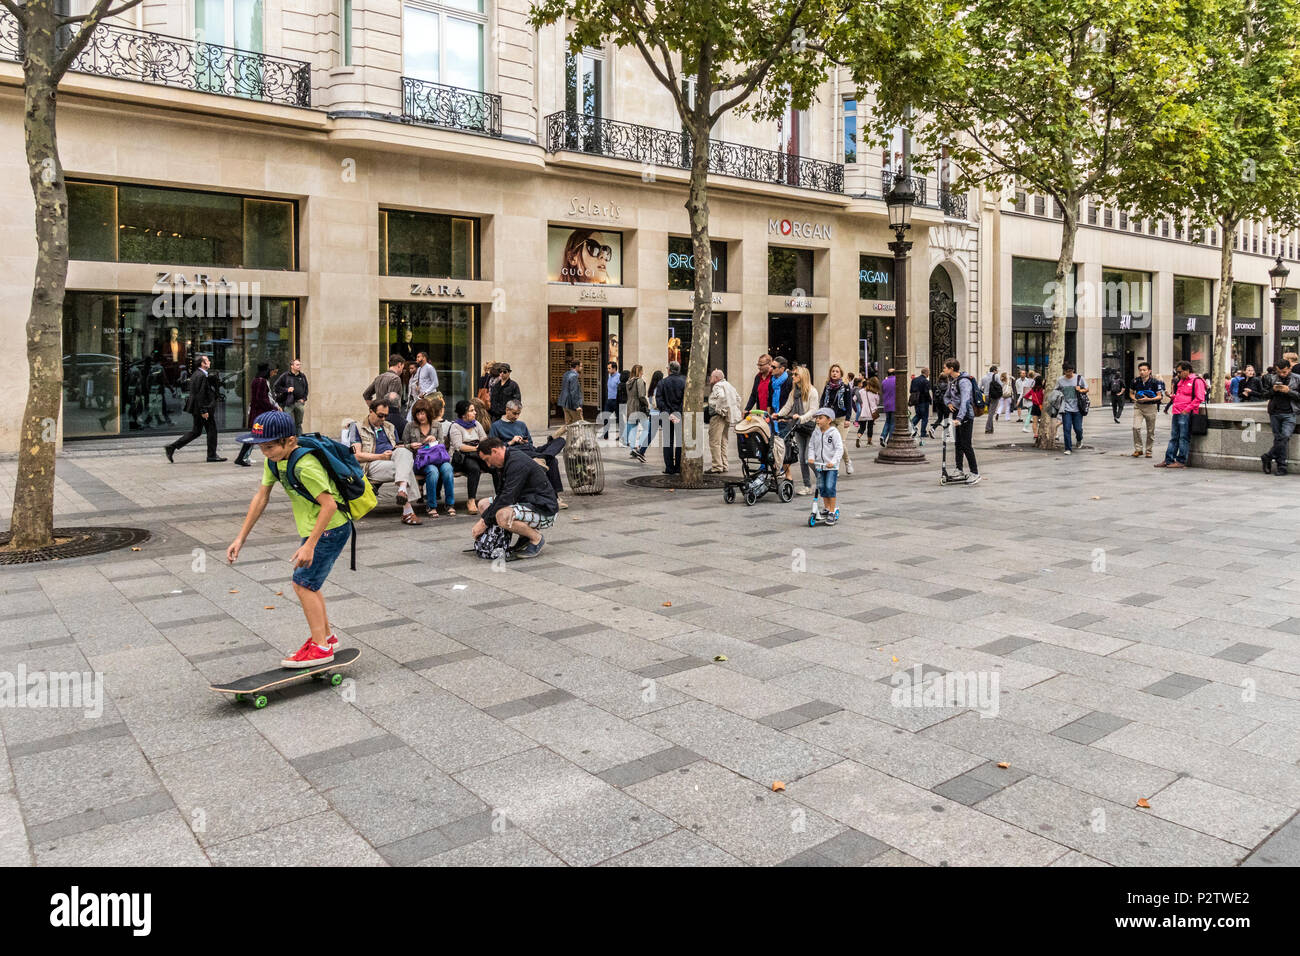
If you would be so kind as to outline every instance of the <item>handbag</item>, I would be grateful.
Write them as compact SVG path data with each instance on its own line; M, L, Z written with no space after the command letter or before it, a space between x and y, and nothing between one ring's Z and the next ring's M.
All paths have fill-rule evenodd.
M422 471L430 466L437 467L450 461L450 456L445 447L440 444L426 445L421 446L415 453L413 464L416 471Z
M1088 413L1090 406L1090 397L1085 393L1076 391L1077 401L1080 416L1085 417ZM1076 374L1076 388L1083 382L1082 377Z
M1189 435L1204 436L1208 434L1209 426L1208 412L1205 407L1208 397L1208 387L1201 399L1198 407L1190 413L1189 423Z

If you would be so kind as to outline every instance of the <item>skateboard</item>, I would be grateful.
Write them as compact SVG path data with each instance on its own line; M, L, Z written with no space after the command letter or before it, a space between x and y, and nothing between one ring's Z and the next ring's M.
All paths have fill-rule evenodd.
M303 678L310 677L317 680L327 681L335 687L343 682L343 675L333 671L353 663L360 655L360 649L348 648L336 652L334 660L328 663L300 669L280 668L242 678L226 684L211 685L210 689L216 692L232 694L235 702L250 701L256 710L264 708L269 702L265 692L276 689Z

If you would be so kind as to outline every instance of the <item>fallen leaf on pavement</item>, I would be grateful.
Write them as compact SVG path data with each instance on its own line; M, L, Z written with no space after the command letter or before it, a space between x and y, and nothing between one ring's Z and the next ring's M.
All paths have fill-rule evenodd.
M999 762L995 765L1001 769L1009 769L1009 762Z
M1091 500L1101 500L1101 496L1092 496Z
M891 662L897 663L900 660L895 656L891 656Z
M775 792L780 792L785 791L786 788L784 782L778 780L773 783L771 789Z
M729 659L724 655L717 655L712 659L716 662L724 662Z
M239 589L230 589L229 593L234 594L235 594L239 593Z
M667 607L671 607L673 602L667 601L663 602L662 601L662 606Z
M138 547L131 547L130 551L136 552L138 552L142 549Z
M275 607L273 606L264 606L264 609L269 609L267 610L275 609Z
M1139 798L1137 801L1137 806L1141 808L1150 808L1150 802L1145 798Z

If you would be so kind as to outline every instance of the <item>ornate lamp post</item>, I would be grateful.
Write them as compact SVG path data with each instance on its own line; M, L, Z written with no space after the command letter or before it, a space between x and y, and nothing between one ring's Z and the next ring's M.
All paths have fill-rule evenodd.
M1282 358L1282 345L1281 341L1282 321L1282 310L1289 271L1283 263L1282 257L1278 254L1274 267L1269 271L1270 283L1273 294L1272 299L1274 310L1273 326L1274 352L1274 365Z
M909 370L908 343L908 311L907 254L913 244L904 237L911 228L910 217L916 197L909 175L897 176L885 199L891 227L897 239L888 246L894 252L895 280L894 367L895 425L887 445L882 445L877 458L878 462L894 464L920 464L925 462L925 456L912 437L908 420Z

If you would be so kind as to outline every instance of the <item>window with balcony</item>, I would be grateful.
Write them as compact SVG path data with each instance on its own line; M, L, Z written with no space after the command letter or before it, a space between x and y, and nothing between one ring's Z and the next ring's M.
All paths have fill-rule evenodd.
M260 54L263 50L264 21L262 0L194 0L194 36L196 45L203 44L219 47L232 47L250 54ZM195 52L196 89L208 92L226 92L225 58ZM255 58L237 65L240 72L254 71L260 75L261 65Z
M843 103L843 111L844 161L845 165L857 163L857 149L858 129L857 102L853 99L845 99Z
M484 87L483 38L487 17L483 10L483 0L444 0L440 3L421 0L403 4L403 72L407 77L472 91L482 91Z
M597 51L586 49L578 54L566 53L566 110L594 117L603 117L603 94L604 56Z

